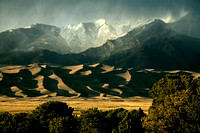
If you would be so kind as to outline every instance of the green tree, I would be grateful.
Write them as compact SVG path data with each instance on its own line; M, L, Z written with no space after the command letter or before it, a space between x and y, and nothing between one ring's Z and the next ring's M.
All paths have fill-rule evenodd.
M129 112L127 112L125 117L123 119L119 124L118 128L120 133L144 133L145 131L143 127L142 128L142 124L141 120L145 115L142 109L141 108L138 110L133 110Z
M57 101L51 101L47 102L43 104L38 106L33 112L33 117L37 120L35 121L39 121L41 128L42 131L45 132L49 132L49 122L55 118L58 117L71 117L69 118L73 117L72 114L74 109L70 107L65 103Z
M150 92L151 95L154 99L152 105L149 109L148 112L148 116L143 119L143 125L145 129L149 132L195 132L200 132L200 82L196 80L193 80L193 78L189 76L183 75L166 75L166 77L160 80L156 83L154 85L151 91Z
M105 132L105 119L103 111L99 110L96 108L89 108L91 109L81 111L80 119L81 127L81 132L94 133L101 133Z
M1 133L5 133L12 132L12 115L8 112L0 112L0 131Z
M55 117L57 118L53 118L49 123L49 132L52 133L66 133L64 132L74 133L79 132L78 126L78 122L77 119L76 119L72 117Z
M121 108L116 109L110 110L104 113L106 113L106 132L119 132L118 125L119 127L119 124L127 114L128 112L128 110Z

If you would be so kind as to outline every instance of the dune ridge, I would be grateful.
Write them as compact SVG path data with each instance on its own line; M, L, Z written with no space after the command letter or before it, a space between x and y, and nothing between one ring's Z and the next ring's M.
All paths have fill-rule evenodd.
M142 97L149 97L148 92L152 85L161 78L168 74L185 74L189 75L198 80L200 76L200 73L196 72L189 71L183 70L163 71L159 71L152 69L134 70L136 69L119 69L112 66L97 63L92 65L82 65L84 64L73 66L56 66L45 65L31 64L27 66L0 66L0 100L5 99L20 99L18 98L27 99L44 99L53 98L82 99L100 99L104 100L115 99L124 99L132 98L137 96Z

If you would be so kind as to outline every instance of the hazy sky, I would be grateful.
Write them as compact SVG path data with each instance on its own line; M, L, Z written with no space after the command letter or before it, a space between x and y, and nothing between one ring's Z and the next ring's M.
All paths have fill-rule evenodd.
M70 24L76 24L85 21L93 21L104 17L107 21L112 22L131 20L132 21L145 18L162 18L168 21L173 21L184 15L188 14L193 15L200 15L200 0L0 0L0 31L2 31L14 28L24 27L30 25L34 23L39 23L50 24L58 26L64 26Z

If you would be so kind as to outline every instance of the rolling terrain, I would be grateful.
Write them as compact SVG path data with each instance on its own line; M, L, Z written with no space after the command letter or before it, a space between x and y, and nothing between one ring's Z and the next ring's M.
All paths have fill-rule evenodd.
M99 64L89 65L63 66L57 66L43 65L33 64L25 66L26 65L12 66L0 66L0 96L1 100L11 98L17 99L20 98L37 98L41 99L57 97L67 97L71 99L87 98L103 100L116 99L131 98L136 96L145 97L149 97L148 92L149 88L156 82L167 74L185 74L190 75L197 79L200 77L200 74L195 72L179 70L173 71L157 71L153 69L146 69L138 70L131 68L127 69L119 68L97 63Z

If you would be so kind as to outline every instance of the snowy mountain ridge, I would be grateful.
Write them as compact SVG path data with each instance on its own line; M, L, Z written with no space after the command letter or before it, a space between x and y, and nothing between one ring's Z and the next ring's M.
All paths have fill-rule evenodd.
M55 52L59 54L78 53L82 52L88 49L88 48L101 46L103 44L108 40L113 40L124 35L133 28L129 25L123 25L123 23L113 24L108 24L105 19L101 19L91 22L84 22L74 25L70 25L63 27L59 27L45 24L41 24L37 23L31 25L23 28L13 29L8 30L0 33L0 42L1 40L0 49L0 53L5 53L5 51L9 52L18 51L24 51L45 50L49 50Z
M74 53L78 53L83 51L91 47L95 47L99 46L109 39L115 39L120 36L119 35L114 27L108 24L107 24L105 19L100 19L94 22L83 22L79 24L75 25L70 25L61 28L60 35L67 41L68 45L72 47L72 52Z

